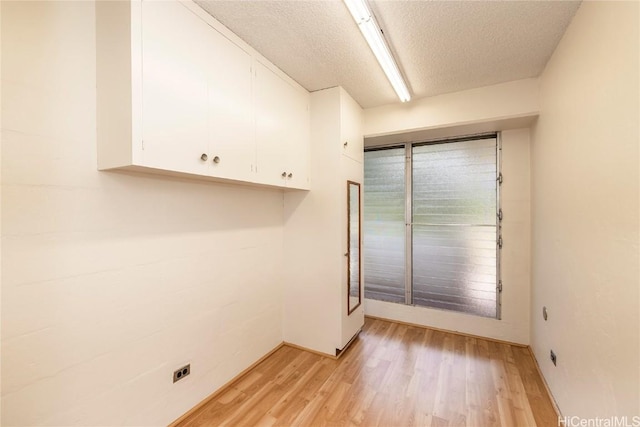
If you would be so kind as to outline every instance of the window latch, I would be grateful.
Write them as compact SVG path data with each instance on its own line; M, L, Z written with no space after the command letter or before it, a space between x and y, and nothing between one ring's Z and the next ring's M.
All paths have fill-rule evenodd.
M501 209L499 209L497 215L498 218L501 222L503 219L503 213Z

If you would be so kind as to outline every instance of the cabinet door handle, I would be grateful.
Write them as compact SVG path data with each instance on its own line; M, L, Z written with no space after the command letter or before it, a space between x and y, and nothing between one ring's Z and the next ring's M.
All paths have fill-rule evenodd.
M203 153L200 158L203 161L207 161L208 157L206 153Z
M348 141L346 141L343 143L343 147L346 148L347 148L348 144Z
M220 162L220 158L219 156L215 156L213 159L213 162L217 164Z
M293 174L291 173L289 173L288 176L288 178L292 178Z
M286 178L287 174L288 173L284 172L280 175L284 178Z

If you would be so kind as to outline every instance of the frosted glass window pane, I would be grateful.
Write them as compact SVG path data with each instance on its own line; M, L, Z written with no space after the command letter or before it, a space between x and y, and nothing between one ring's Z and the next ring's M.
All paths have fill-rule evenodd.
M495 227L483 227L429 226L413 225L413 304L453 310L490 317L496 317L496 266Z
M413 147L413 224L495 224L496 200L496 139L470 141L420 146Z
M489 317L496 317L496 240L497 236L496 209L497 204L496 187L496 139L489 139L420 146L413 147L413 205L413 273L413 304L453 310Z
M404 148L365 152L364 179L363 244L365 293L365 298L405 303L405 159Z

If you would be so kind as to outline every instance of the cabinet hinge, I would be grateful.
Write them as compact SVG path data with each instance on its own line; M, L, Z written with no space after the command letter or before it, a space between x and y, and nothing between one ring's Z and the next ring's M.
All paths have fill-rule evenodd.
M499 173L499 174L496 180L497 180L497 181L500 186L503 182L503 177L502 173Z
M497 291L501 293L503 289L502 285L502 281L500 281L502 280L498 281L497 287Z
M499 236L497 242L497 244L498 248L502 249L503 245L503 241L501 236Z

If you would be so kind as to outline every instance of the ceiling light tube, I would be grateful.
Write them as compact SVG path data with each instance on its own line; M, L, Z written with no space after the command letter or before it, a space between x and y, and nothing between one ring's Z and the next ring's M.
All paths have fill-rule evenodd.
M405 82L377 23L365 0L343 0L352 16L370 47L396 93L402 102L410 101L410 95Z

